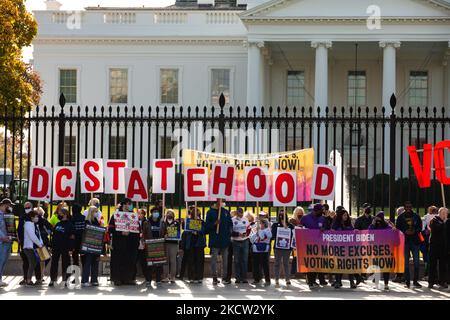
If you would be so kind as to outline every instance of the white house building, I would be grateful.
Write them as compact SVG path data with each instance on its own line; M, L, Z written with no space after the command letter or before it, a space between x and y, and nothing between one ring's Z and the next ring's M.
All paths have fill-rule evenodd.
M353 106L388 107L391 94L396 93L399 106L409 107L426 106L450 109L450 2L440 0L177 0L175 5L163 8L134 7L130 8L91 7L79 12L60 11L56 1L48 1L48 10L34 12L39 26L38 35L34 41L34 67L41 75L44 85L42 105L57 105L60 92L65 94L67 105L96 107L155 106L217 106L220 93L224 92L228 106L288 106L321 106L321 112L325 112L324 106L349 108ZM152 141L143 140L144 155L149 148L156 148L156 133L151 135ZM73 137L84 147L87 142L84 131L77 138L74 130ZM129 136L127 141L115 140L114 144L141 144ZM123 156L132 157L129 147ZM408 168L408 159L404 157L404 169ZM43 163L42 154L37 162ZM380 151L376 159L382 160ZM357 170L365 167L363 162Z

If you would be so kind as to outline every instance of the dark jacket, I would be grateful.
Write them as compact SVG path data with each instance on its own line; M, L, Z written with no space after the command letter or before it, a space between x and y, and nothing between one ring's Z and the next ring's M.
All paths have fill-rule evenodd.
M202 227L201 231L197 232L191 231L187 231L185 230L182 234L180 245L180 249L183 250L189 250L193 248L204 248L206 247L205 226L203 221L202 223Z
M161 226L161 234L164 238L167 234L167 228L170 227L176 227L177 229L180 233L181 235L181 230L180 225L178 221L174 220L171 224L169 224L165 221L162 221ZM179 241L180 240L176 240L166 239L166 242L171 243L178 243Z
M52 231L53 229L49 221L45 218L41 216L39 216L39 220L37 224L38 225L42 240L45 246L51 246L50 236L52 235Z
M430 225L431 232L429 241L430 247L430 254L445 254L447 251L447 243L446 223L438 216L436 216L431 220Z
M227 209L221 207L219 234L216 233L217 228L216 223L218 215L218 209L214 208L210 208L207 214L205 223L205 227L206 231L209 235L209 248L224 248L228 247L231 243L232 223L231 215Z
M372 215L366 216L364 213L363 215L357 218L354 225L354 229L359 230L368 230L373 221L373 217Z
M79 213L73 215L71 221L73 225L74 229L75 238L78 240L79 239L81 239L85 226L85 217L83 214Z
M71 221L65 220L67 221L61 221L56 224L54 229L52 241L52 246L54 250L66 251L71 251L74 246L74 240L73 238L74 234L74 230L73 225Z
M450 219L447 219L446 222L446 234L447 252L450 256Z
M283 226L281 223L277 222L272 224L271 229L272 236L271 241L276 241L277 233L278 228L283 228ZM290 239L292 244L293 234L293 230L296 228L291 223L287 223L287 228L291 229L291 235ZM288 249L278 249L281 250L290 250L293 248L289 247Z
M409 213L406 212L398 216L396 223L396 228L405 234L405 241L409 241L415 244L420 244L419 234L422 230L422 221L419 215L413 212Z
M24 239L24 225L26 221L31 221L29 215L27 214L23 214L19 216L19 222L17 228L17 233L19 241L20 244L23 245Z
M158 239L162 238L160 225L161 221L160 222L159 218L157 222L154 222L151 218L146 220L145 220L142 225L142 235L144 240L147 240Z

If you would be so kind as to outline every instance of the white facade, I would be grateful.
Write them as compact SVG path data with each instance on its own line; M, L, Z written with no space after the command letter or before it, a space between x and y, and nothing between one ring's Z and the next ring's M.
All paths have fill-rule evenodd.
M180 8L89 8L80 12L67 12L52 10L34 12L40 28L34 43L34 65L44 81L43 105L57 105L60 91L61 77L60 69L76 70L76 99L66 105L97 106L176 106L212 106L212 69L227 70L229 91L228 106L290 106L290 101L300 101L302 106L320 106L323 113L325 106L347 107L353 104L349 89L349 74L354 71L363 72L365 86L352 92L361 92L357 106L389 106L389 98L393 92L398 96L398 106L410 107L411 101L411 78L417 75L424 77L426 96L416 101L426 101L427 106L450 109L450 3L443 0L430 1L406 0L379 0L376 4L381 11L381 29L369 29L367 25L367 9L373 4L373 0L271 0L240 0L237 4L247 4L247 9L239 8L230 9L206 8L193 10ZM161 69L178 69L178 88L176 102L165 103L161 93ZM127 69L126 101L122 103L111 103L111 69ZM303 86L294 90L302 96L289 96L288 72L295 77L302 77ZM145 147L155 145L144 140Z

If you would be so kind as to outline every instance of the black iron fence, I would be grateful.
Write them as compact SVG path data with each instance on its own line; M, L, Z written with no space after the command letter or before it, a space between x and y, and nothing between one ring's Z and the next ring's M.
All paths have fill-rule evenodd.
M0 140L0 166L12 170L0 172L4 195L21 202L26 201L26 183L30 166L35 165L49 166L78 165L83 158L127 158L131 167L149 167L153 158L169 158L174 146L221 152L236 152L240 153L288 151L312 147L315 151L315 163L332 163L339 166L340 184L337 189L337 201L333 206L344 203L353 214L359 214L361 205L365 202L371 203L375 210L388 210L387 214L393 219L395 208L410 199L418 211L423 212L428 205L442 205L441 186L433 172L431 189L419 189L406 149L407 145L415 145L421 150L423 143L434 143L446 139L450 124L445 108L412 107L397 107L394 95L389 108L351 107L329 107L325 108L299 107L237 107L227 106L222 98L219 106L201 107L158 107L128 106L86 107L65 105L65 98L61 95L59 107L37 107L29 114L18 116L8 114L0 116L1 131ZM183 189L182 164L177 165L177 185L175 194L167 195L166 205L179 211L179 215L185 207ZM115 204L115 196L99 194L102 204L107 206L108 218ZM78 176L76 202L86 205L90 195L80 193ZM228 203L229 207L241 205L248 209L256 203ZM271 203L262 203L262 209L272 212ZM151 195L147 208L161 195ZM444 194L449 196L449 187L444 187ZM179 155L181 148L175 149ZM305 206L309 203L298 203Z

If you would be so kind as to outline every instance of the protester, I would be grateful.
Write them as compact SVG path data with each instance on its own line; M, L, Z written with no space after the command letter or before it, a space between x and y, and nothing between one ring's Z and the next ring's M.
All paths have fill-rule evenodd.
M2 279L5 268L11 253L12 239L8 236L7 231L6 224L4 216L6 214L11 214L13 205L10 199L6 198L0 201L0 287L4 287L8 285L2 280Z
M119 231L116 230L114 215L111 216L108 228L108 232L112 240L111 259L110 265L111 267L111 280L115 286L126 285L134 285L137 283L133 278L135 274L136 265L139 242L139 233L135 233ZM120 204L118 211L123 212L128 212L132 213L134 209L131 199L124 199Z
M255 215L250 211L246 211L244 215L244 219L245 217L249 222L250 234L256 230L256 225L257 227L255 220ZM252 272L253 272L252 245L249 238L248 258L247 269L247 273Z
M144 223L146 222L147 214L146 209L142 208L138 210L139 233L139 243L137 257L137 262L141 267L142 272L144 277L146 281L146 285L150 285L151 281L149 280L148 273L147 261L146 257L145 242L143 235L143 231ZM133 279L136 279L136 271Z
M244 212L242 208L238 208L236 211L236 215L232 219L233 227L231 241L232 239L233 251L233 255L235 275L235 283L248 283L247 276L248 269L249 239L250 231L251 231L249 222L244 216Z
M59 202L54 212L49 221L53 229L56 225L61 220L62 214L61 210L64 208L67 210L68 210L68 206L66 202Z
M333 221L336 215L336 212L332 210L330 210L329 206L326 202L324 205L323 203L324 211L324 216L326 219L327 225L327 229L330 229L333 223Z
M348 213L345 209L341 209L336 212L336 216L331 227L332 230L339 231L349 231L354 230L352 223L351 218ZM335 274L335 278L334 289L338 289L342 287L342 278L344 274L340 273ZM355 278L353 274L348 274L350 282L350 288L354 290L357 286L355 283Z
M156 206L151 210L151 215L143 224L143 236L144 240L160 239L162 238L161 231L161 225L162 223L160 214L160 210L162 210L162 207ZM161 284L161 280L163 269L162 265L154 265L150 266L147 266L147 287L150 287L153 275L154 272L157 286Z
M447 219L445 224L446 236L446 241L447 253L446 257L447 265L447 284L450 284L450 219Z
M79 266L81 241L82 241L82 235L85 228L85 216L81 214L82 207L76 203L72 205L72 216L71 221L74 228L75 239L74 242L74 247L72 253L72 264ZM92 210L90 206L88 210ZM97 215L98 208L96 212Z
M195 283L199 284L202 283L204 271L204 249L206 246L206 242L204 226L204 222L202 220L201 223L202 227L200 231L195 231L185 230L182 235L182 239L180 244L180 248L183 253L183 259L185 259L187 268L188 278L191 283ZM192 219L201 220L201 214L199 209L194 206L189 207L189 218Z
M362 206L363 211L363 215L359 216L355 221L354 229L358 230L368 230L369 227L372 223L373 217L371 214L372 211L371 206L369 203L364 203Z
M169 283L175 283L176 272L177 262L177 257L179 250L179 244L180 238L169 238L169 234L168 232L169 228L175 228L177 235L181 237L181 230L179 222L175 220L175 214L172 209L168 209L165 215L165 218L161 225L161 234L165 239L165 245L167 261Z
M374 218L371 225L369 226L369 230L381 230L392 229L393 227L391 224L386 222L384 212L380 211ZM389 272L385 272L381 275L383 275L384 285L384 290L389 290L389 282L390 274Z
M205 227L206 231L209 235L209 247L211 250L211 272L213 276L213 284L215 285L219 284L217 268L218 255L222 255L222 282L227 285L232 282L227 278L228 268L228 248L231 242L232 222L231 216L229 212L225 207L221 199L218 199L216 203L214 203L208 211L206 216ZM219 209L220 211L220 217L219 214Z
M302 217L304 216L305 212L303 208L299 206L295 208L291 217L288 221L295 227L303 227L300 223ZM296 248L293 248L292 253L292 257L293 257L291 265L291 275L296 275L297 273L297 255ZM294 233L294 238L295 236L295 231Z
M429 245L430 233L430 223L433 219L433 218L437 216L438 212L438 208L435 206L431 206L427 208L427 213L423 218L423 228L421 232L423 236L424 240L421 244L420 247L420 252L421 250L423 260L425 264L425 269L424 276L426 277L428 276L429 266L429 249L430 243Z
M99 285L98 280L98 273L100 256L95 253L84 253L82 261L83 266L81 283L82 287L97 286ZM88 225L96 226L100 226L100 222L98 219L98 208L95 206L90 206L88 209L88 214L85 218L83 215L83 220L85 227ZM81 214L81 206L80 209L80 216ZM90 282L88 281L90 277Z
M421 240L422 221L419 215L412 211L412 206L411 202L407 201L404 205L405 212L399 216L396 222L396 228L405 234L405 279L406 287L410 289L410 283L409 260L410 253L412 253L414 265L414 269L413 286L416 288L422 288L421 284L418 282L419 278L419 248Z
M250 235L250 241L252 244L253 275L254 279L252 284L255 285L259 284L262 278L261 268L263 271L265 282L265 286L269 286L271 283L270 278L269 265L270 247L270 243L272 236L269 219L265 218L261 218L256 222L257 226L255 231ZM259 215L261 216L265 217L265 215Z
M323 215L323 208L322 204L318 203L313 206L312 212L306 215L301 219L300 223L307 229L317 229L322 231L326 230L327 225L325 217ZM326 286L328 284L325 278L323 273L308 272L307 277L307 281L310 289L317 288L319 284L317 284L316 279L318 277L320 285Z
M23 250L26 257L29 265L26 276L25 280L27 286L32 286L36 284L32 282L33 271L35 273L36 267L39 263L39 259L36 257L35 248L42 248L43 244L37 224L39 220L38 214L36 211L32 211L29 215L29 220L25 221L24 226L24 233ZM35 274L37 281L41 280L40 270L39 268L39 272Z
M85 210L83 214L86 218L89 213L89 209L91 206L95 206L98 210L96 214L96 218L98 222L99 220L100 226L103 226L104 224L104 220L103 215L100 209L100 201L99 199L94 197L93 199L92 197L88 203L88 209Z
M278 214L278 218L277 222L272 225L271 230L272 237L271 240L275 241L274 249L275 263L275 285L279 287L280 269L282 263L286 284L287 285L291 285L289 267L289 261L292 249L291 248L292 243L292 239L294 235L294 226L290 223L287 222L287 218L286 214L284 210L280 210ZM282 241L286 242L286 239L278 240L278 229L280 228L289 229L289 239L288 243L282 243L287 246L283 247L277 248L277 244Z
M437 264L439 264L439 271L438 282L441 288L448 288L447 281L447 245L446 222L448 218L448 209L443 207L438 210L438 214L429 223L431 232L430 234L429 261L429 270L428 287L432 289L436 282Z
M50 276L51 280L49 284L50 287L54 286L54 282L57 281L58 273L58 268L60 257L62 260L62 280L66 282L67 276L67 269L70 264L70 251L72 251L74 246L74 240L75 238L73 225L70 220L69 216L69 212L66 207L62 207L58 212L59 218L60 221L55 225L52 240L52 258L50 270Z
M394 279L393 280L394 283L401 283L405 281L404 278L404 274L402 273L397 273ZM403 206L401 206L397 208L396 213L397 220L403 214L405 210ZM409 258L408 259L409 261Z

